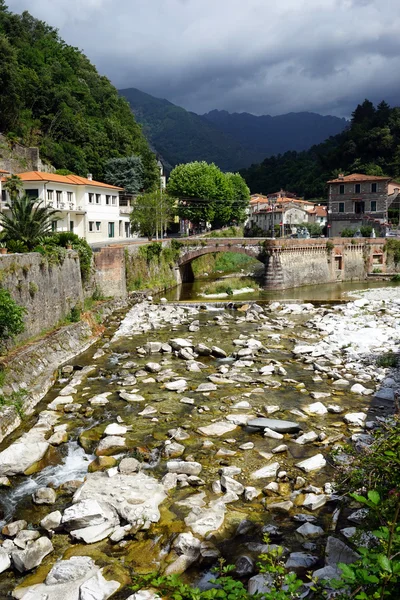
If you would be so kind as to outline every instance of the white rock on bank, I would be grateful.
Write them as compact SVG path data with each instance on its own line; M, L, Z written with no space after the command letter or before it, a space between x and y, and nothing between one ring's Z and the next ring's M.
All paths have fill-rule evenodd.
M202 508L197 506L193 507L190 513L185 519L185 524L192 529L195 534L205 537L209 533L216 531L221 527L224 521L225 513L226 509L225 504L222 500L218 500L209 504L209 507Z
M11 561L9 555L5 550L0 547L0 573L1 573L8 569L11 565Z
M268 465L267 465L256 471L251 474L251 478L254 479L259 479L275 477L278 470L279 470L280 466L279 462L275 462Z
M128 430L126 426L121 425L117 423L110 423L106 428L104 432L104 435L111 436L122 436L126 434Z
M322 468L326 465L326 461L322 454L317 454L310 458L303 460L295 465L302 470L307 473Z
M218 437L222 436L236 429L237 425L230 423L221 421L223 422L218 422L210 424L210 425L198 428L198 432L205 436Z
M316 402L305 407L304 409L307 414L312 415L321 416L326 415L328 411L326 407L320 402Z
M53 546L51 542L48 538L43 536L36 540L29 542L23 550L18 550L11 553L12 560L15 567L21 573L32 570L34 568L40 565L44 558L54 550Z
M160 518L159 506L166 496L163 485L155 479L141 472L130 475L118 474L110 479L106 473L99 472L88 474L82 486L78 489L73 498L74 503L89 499L107 503L113 507L121 518L139 528L147 524L158 522Z
M295 442L296 443L300 445L304 445L308 443L311 443L318 439L318 435L315 431L311 431L306 433L305 433L300 436L294 440Z
M349 413L344 416L344 420L348 425L363 427L367 418L367 414L362 412L358 412L360 413Z
M165 383L165 388L170 391L182 391L187 388L188 384L186 380L182 379L178 379L178 380Z

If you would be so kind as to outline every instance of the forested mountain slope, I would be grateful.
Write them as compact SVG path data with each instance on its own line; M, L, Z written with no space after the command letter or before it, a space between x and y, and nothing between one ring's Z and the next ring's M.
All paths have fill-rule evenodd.
M252 193L271 193L281 188L294 192L307 198L327 198L326 181L341 172L346 173L357 172L374 175L386 175L396 178L400 178L400 107L391 108L384 100L376 108L370 101L366 100L353 111L350 127L345 131L321 144L316 145L306 152L288 152L281 155L266 158L262 163L253 165L249 168L241 171Z
M257 117L248 113L232 114L225 111L214 111L201 116L175 105L167 100L158 98L134 88L120 90L120 94L127 99L137 120L142 124L144 132L151 144L162 157L169 170L177 164L195 161L213 162L223 170L234 171L260 161L269 155L290 150L303 150L343 130L347 124L345 120L334 117L325 117L312 113L293 113L275 117L265 116Z
M66 168L80 175L91 172L95 178L102 179L106 160L138 153L144 162L146 188L156 183L158 174L155 158L126 101L118 95L117 91L106 77L100 75L84 54L77 49L67 45L59 36L55 29L25 12L21 15L10 13L3 0L0 0L0 132L8 134L10 141L14 139L27 146L38 146L42 156L58 168Z

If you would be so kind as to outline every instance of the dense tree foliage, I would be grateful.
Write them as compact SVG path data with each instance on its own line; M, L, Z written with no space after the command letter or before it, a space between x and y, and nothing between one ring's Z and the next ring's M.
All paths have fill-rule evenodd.
M229 173L224 175L214 163L196 162L178 165L171 173L168 184L168 192L178 198L178 213L181 218L187 219L197 225L210 222L214 228L232 223L243 221L250 196L249 191L242 177L238 174Z
M290 152L265 159L261 164L255 165L241 172L253 193L272 193L283 188L307 198L323 198L327 196L326 181L342 172L346 174L353 172L359 172L372 175L386 175L396 178L400 178L400 107L391 108L386 102L381 102L376 108L370 101L366 100L353 111L350 127L342 133L304 152Z
M140 156L133 155L129 157L111 159L106 163L105 170L105 182L122 187L129 193L136 194L143 190L144 185L144 172L142 160Z
M39 146L42 155L58 168L66 168L84 177L90 171L95 178L103 179L106 160L137 154L142 158L144 170L144 186L148 189L156 186L159 176L155 158L131 112L129 105L118 93L106 77L100 76L84 54L61 40L56 30L25 12L20 15L12 14L4 4L4 0L0 0L0 131L20 140L24 145Z

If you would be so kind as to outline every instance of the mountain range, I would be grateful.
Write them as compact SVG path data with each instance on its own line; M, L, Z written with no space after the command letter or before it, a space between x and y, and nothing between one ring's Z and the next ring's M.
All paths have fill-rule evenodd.
M332 116L324 116L309 112L292 113L276 116L263 115L257 116L247 113L232 113L217 110L201 115L191 112L164 99L157 98L134 88L119 90L120 95L128 101L137 121L142 125L144 134L155 152L159 155L168 171L177 164L199 160L216 163L223 171L234 171L260 162L267 157L289 151L300 151L305 150L343 131L348 125L347 120Z

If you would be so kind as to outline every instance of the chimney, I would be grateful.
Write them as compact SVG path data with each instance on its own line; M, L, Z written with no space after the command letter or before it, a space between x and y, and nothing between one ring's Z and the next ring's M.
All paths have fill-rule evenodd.
M92 173L88 173L87 175L87 179L91 181L92 181L93 177Z
M344 180L344 175L343 173L339 173L338 178L338 179L343 180Z

